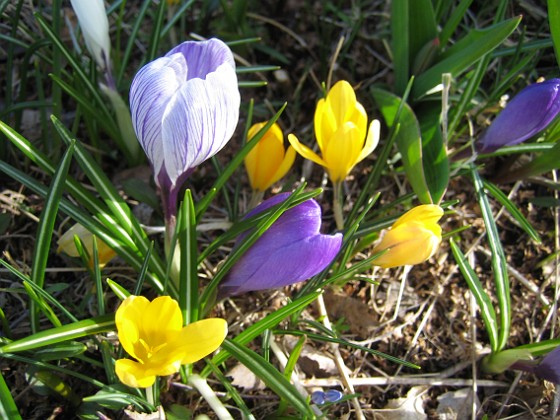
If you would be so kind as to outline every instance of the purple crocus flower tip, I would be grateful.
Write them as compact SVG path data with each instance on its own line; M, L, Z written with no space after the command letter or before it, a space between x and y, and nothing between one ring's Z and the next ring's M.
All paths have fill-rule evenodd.
M245 292L277 288L297 283L306 280L322 271L334 260L342 245L342 234L326 235L320 233L321 221L321 208L315 200L310 199L284 212L276 221L235 264L219 287L219 298L241 294ZM284 201L290 194L280 194L263 202L246 216L250 217L264 211L269 208ZM242 240L244 235L237 240Z
M534 374L540 378L556 384L560 384L560 346L558 346L544 357L544 358L533 370Z
M560 111L560 79L556 78L540 83L536 83L526 87L513 98L506 107L495 119L481 137L478 146L479 152L488 153L505 146L516 145L530 138L547 127Z
M174 48L164 56L147 64L138 71L131 85L130 96L132 123L139 141L152 165L156 182L167 201L164 205L168 211L175 212L176 195L187 175L196 167L222 149L232 136L238 123L240 98L233 54L227 45L218 39L212 39L205 41L187 41Z

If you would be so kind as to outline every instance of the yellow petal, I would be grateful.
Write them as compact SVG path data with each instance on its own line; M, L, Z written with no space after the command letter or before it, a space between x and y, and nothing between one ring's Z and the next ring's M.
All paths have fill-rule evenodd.
M317 142L322 153L328 145L328 141L337 128L337 123L331 107L327 106L325 98L323 98L318 101L314 116L314 129Z
M333 139L329 141L329 146L324 152L324 159L327 164L328 173L333 183L344 181L346 177L355 164L360 152L362 144L360 137L360 133L352 122L347 122L336 131L333 135Z
M443 215L443 210L440 206L432 204L427 204L421 205L415 207L404 214L399 218L397 220L392 226L395 227L413 221L420 222L424 224L431 225L437 224L437 223Z
M337 127L343 125L346 121L351 121L351 117L355 111L356 99L354 90L350 84L346 81L342 80L335 84L328 93L326 100L326 106L331 109L335 119Z
M224 340L227 334L227 323L224 319L216 318L208 318L190 324L183 328L177 340L173 345L175 350L173 350L181 353L181 359L183 364L194 363L218 349Z
M59 238L57 251L58 253L63 252L72 257L78 257L80 256L75 244L74 239L75 235L79 237L90 258L89 264L91 269L93 266L93 239L94 235L82 225L78 223L76 223ZM115 251L109 247L106 243L96 238L97 249L98 253L98 261L101 268L106 265L110 260L116 256Z
M148 375L142 364L133 361L128 359L120 359L115 362L115 370L118 377L121 382L130 387L137 388L146 388L152 386L155 381L155 375Z
M325 167L327 167L326 162L308 147L301 143L299 141L295 135L289 133L288 138L290 143L297 153L298 153L305 158Z
M270 184L265 189L279 180L285 176L292 166L295 160L296 152L294 148L290 145L286 151L283 159L280 165L276 171L270 179Z
M169 341L181 330L183 323L183 318L177 301L168 296L161 296L156 298L145 308L142 321L141 332L141 337L149 344L154 347L158 346Z
M377 120L373 120L370 124L364 147L358 158L356 163L360 162L372 153L378 144L380 133L380 122Z
M115 315L115 319L119 340L127 353L136 358L139 358L135 350L135 346L139 339L141 332L141 327L144 313L150 302L145 297L132 295L125 299L118 308Z

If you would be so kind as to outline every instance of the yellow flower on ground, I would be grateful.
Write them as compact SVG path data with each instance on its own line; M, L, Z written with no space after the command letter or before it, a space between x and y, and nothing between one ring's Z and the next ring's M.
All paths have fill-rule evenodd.
M367 125L367 114L364 108L356 99L355 93L351 85L345 81L339 81L331 88L326 97L320 100L317 105L314 118L314 129L319 148L322 156L317 155L313 150L299 142L296 136L291 133L288 137L290 143L298 153L305 158L325 167L332 182L336 183L343 182L354 166L365 158L376 148L379 139L380 125L379 120L373 120L369 126L369 131Z
M438 223L439 219L443 216L443 209L437 205L428 204L415 207L400 217L385 234L380 242L372 251L373 254L386 250L388 250L374 261L373 264L386 268L408 265L412 265L421 263L429 259L436 251L442 239L442 230Z
M293 147L289 146L287 150L284 149L284 141L283 134L279 126L275 123L270 128L262 137L257 144L245 157L245 165L251 186L254 190L263 192L280 179L289 171L295 159L296 153ZM266 121L252 125L248 132L248 137L249 141L266 125Z
M76 223L59 238L57 251L58 253L63 252L69 256L74 257L80 257L79 253L74 241L74 236L78 236L81 240L90 257L89 263L89 267L93 268L93 234L80 224ZM97 237L97 241L98 261L101 268L117 255L115 251Z
M201 320L183 327L183 319L178 303L168 296L157 297L151 302L143 296L130 296L122 302L116 313L115 318L119 340L126 352L137 360L125 359L117 360L115 366L116 374L123 383L131 387L142 388L150 387L155 381L156 376L166 376L178 372L181 365L193 363L215 351L225 339L227 332L227 324L224 319L212 318Z

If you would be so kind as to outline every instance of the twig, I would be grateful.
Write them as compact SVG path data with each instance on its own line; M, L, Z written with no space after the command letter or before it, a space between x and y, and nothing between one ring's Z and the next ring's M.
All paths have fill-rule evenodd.
M399 385L411 386L420 385L434 386L455 387L471 387L473 383L473 379L451 378L439 378L411 376L401 376L399 377L380 377L358 378L349 378L349 382L353 387L364 386L376 386ZM337 378L316 378L312 379L302 380L302 384L307 387L334 387L341 386L341 380ZM508 383L492 380L477 380L477 386L482 387L499 387L504 388L509 386Z

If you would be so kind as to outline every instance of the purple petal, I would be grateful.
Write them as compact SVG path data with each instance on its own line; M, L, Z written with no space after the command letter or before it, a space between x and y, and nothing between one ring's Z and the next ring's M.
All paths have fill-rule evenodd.
M161 126L164 113L168 104L183 83L187 72L186 62L180 54L172 57L162 57L144 66L137 74L132 83L130 93L131 116L134 129L139 140L154 169L154 174L159 174L163 164L164 156L161 141ZM159 183L157 177L155 181Z
M560 79L552 79L544 82L533 84L525 88L513 98L503 111L499 114L488 128L482 135L480 141L480 152L491 152L501 147L518 144L544 130L560 111Z
M560 384L560 345L546 355L544 358L534 370L535 375L550 382L552 382L556 384Z
M192 168L197 166L222 149L232 136L235 130L239 116L240 97L235 70L226 63L203 79L192 79L185 83L173 98L168 103L166 112L163 116L162 133L162 139L164 162L167 173L173 184L180 175Z
M313 200L308 200L287 211L269 228L237 262L220 285L220 297L235 295L250 291L262 290L287 286L307 279L319 273L331 263L340 249L342 242L342 234L324 235L319 233L321 221L321 213L319 205ZM283 201L285 197L269 199L251 213L264 210L279 202Z
M205 41L187 41L177 46L167 53L166 57L178 53L182 54L187 60L188 64L188 69L187 80L198 78L205 79L207 75L215 71L223 64L227 64L233 69L235 69L235 64L232 53L225 43L215 38Z

